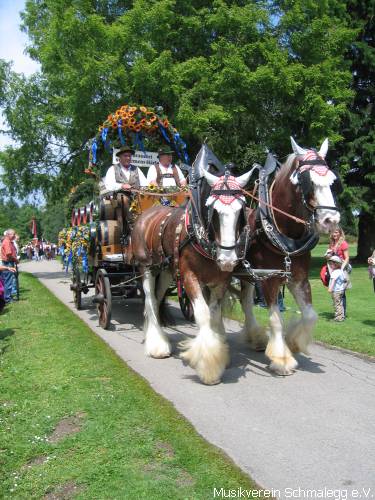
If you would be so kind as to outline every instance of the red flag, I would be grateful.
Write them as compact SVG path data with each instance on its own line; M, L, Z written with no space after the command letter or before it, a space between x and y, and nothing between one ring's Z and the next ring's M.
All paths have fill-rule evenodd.
M32 219L30 223L30 230L33 235L33 238L36 239L37 239L37 226L36 222L35 217L32 217Z

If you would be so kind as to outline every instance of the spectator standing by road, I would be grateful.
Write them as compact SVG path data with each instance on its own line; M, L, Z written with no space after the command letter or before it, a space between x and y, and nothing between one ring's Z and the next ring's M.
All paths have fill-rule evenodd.
M329 263L331 271L330 280L328 290L332 295L332 299L335 313L334 321L341 322L345 320L345 314L343 300L344 295L347 283L344 273L342 269L342 259L336 255L329 258Z
M371 280L372 278L374 291L375 293L375 249L372 254L368 259L369 268L368 266L369 276Z
M341 260L341 268L344 272L347 283L346 287L351 287L350 280L348 272L349 264L349 245L345 239L345 235L341 227L337 227L330 235L329 249L332 253L332 255L338 256ZM343 298L344 315L346 316L347 305L345 289L344 291Z
M1 258L3 266L11 268L15 267L18 261L16 250L16 248L13 242L15 238L15 231L11 229L8 229L5 234L1 247ZM7 270L6 271L2 271L4 280L4 298L6 303L10 302L16 299L17 293L17 285L15 273Z

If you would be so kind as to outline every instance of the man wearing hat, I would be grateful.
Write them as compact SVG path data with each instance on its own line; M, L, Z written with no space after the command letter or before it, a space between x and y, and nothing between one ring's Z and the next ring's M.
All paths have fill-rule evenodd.
M129 190L132 188L138 189L141 187L147 186L147 181L145 176L139 168L131 164L131 158L135 151L130 146L123 146L117 151L116 155L120 163L112 165L108 170L104 182L106 189L112 191L125 190Z
M182 187L186 185L186 180L180 168L176 165L172 164L172 159L173 151L168 147L161 147L158 152L158 156L159 162L149 168L147 175L147 180L149 184L153 183L158 185L158 187Z

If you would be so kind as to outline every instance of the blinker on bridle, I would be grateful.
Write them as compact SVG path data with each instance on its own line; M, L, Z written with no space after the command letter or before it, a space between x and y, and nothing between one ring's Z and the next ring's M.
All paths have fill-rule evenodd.
M301 168L307 166L310 168L305 169L304 172L310 172L314 166L323 166L330 170L329 167L324 159L319 157L314 159L308 160L299 160L296 170L298 180L298 184L301 186L300 176L303 172L300 172ZM308 201L305 197L305 194L302 188L302 201L305 207L312 213L314 217L317 210L325 209L326 210L337 211L341 211L335 206L327 206L321 205L311 206Z

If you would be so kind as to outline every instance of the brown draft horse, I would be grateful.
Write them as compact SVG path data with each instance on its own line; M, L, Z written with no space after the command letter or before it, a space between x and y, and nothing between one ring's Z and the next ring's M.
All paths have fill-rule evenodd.
M253 303L254 285L243 282L241 293L241 302L245 315L244 333L254 348L260 350L266 346L266 356L271 360L270 369L280 375L291 375L298 364L292 354L299 352L308 353L307 349L317 317L312 305L311 289L308 279L310 259L310 250L318 243L319 234L331 231L340 222L340 216L335 203L335 197L341 186L338 176L328 168L325 159L328 148L328 139L324 141L319 151L300 148L291 137L294 153L290 155L277 173L271 189L267 187L267 168L260 171L259 197L275 207L304 220L307 224L302 224L279 212L269 209L263 203L249 216L249 222L252 232L257 231L257 235L249 247L247 259L254 268L273 269L284 269L290 266L291 278L287 285L301 311L301 319L294 320L283 332L283 323L277 300L280 287L287 280L281 277L274 277L263 281L263 291L269 310L270 321L269 338L256 321L253 312Z
M184 351L181 356L194 368L204 384L218 384L229 361L228 345L226 344L221 312L221 302L235 266L239 260L241 241L248 230L244 213L245 199L241 190L249 180L252 171L236 178L230 175L228 171L219 178L207 171L207 147L203 146L193 165L191 189L195 193L186 208L153 207L139 216L132 232L132 246L135 259L143 276L143 285L145 296L145 346L146 354L155 358L163 358L171 355L171 346L167 337L160 326L159 306L175 275L179 284L181 277L187 294L193 306L194 314L199 331L196 337L183 343ZM246 250L242 247L242 258ZM196 181L199 188L193 187Z

